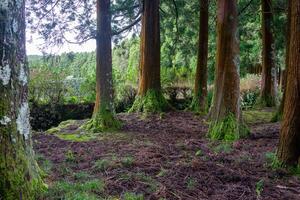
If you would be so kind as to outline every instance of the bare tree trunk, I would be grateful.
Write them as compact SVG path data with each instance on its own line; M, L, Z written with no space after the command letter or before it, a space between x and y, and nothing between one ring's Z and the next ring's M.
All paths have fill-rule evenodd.
M34 158L34 153L32 148L30 124L29 122L28 87L28 76L29 72L27 64L25 44L25 0L16 1L8 0L2 0L0 4L0 198L8 200L25 199L36 199L35 194L37 194L42 190L44 186L39 174L40 170Z
M272 120L273 122L280 121L282 118L284 107L284 102L285 102L287 78L289 61L290 52L289 54L290 46L289 48L290 42L290 30L291 26L290 22L291 16L291 5L289 1L290 0L287 0L288 4L287 23L286 44L286 55L285 66L286 64L285 70L282 71L281 85L281 89L283 93L283 96L279 106L278 110Z
M290 1L291 11L290 20L290 37L288 65L287 76L287 81L284 105L283 118L280 134L280 139L278 151L278 156L279 160L288 165L294 165L299 164L300 152L300 91L300 26L300 1Z
M103 131L109 129L116 129L120 126L119 122L115 119L114 114L114 98L113 91L112 68L111 31L111 21L110 4L110 0L97 0L97 36L96 41L97 45L96 54L96 99L92 120L87 123L87 128L92 130L96 132L99 131Z
M262 80L261 84L260 105L270 107L276 106L277 86L277 75L275 63L275 47L273 35L273 29L272 25L273 21L272 6L272 0L262 0L262 39L263 43L262 60Z
M159 6L160 0L144 0L143 3L142 29L141 32L141 44L140 69L139 86L138 95L131 109L132 112L136 111L147 112L159 112L166 109L168 105L165 99L162 94L161 88L160 75L160 31Z
M217 24L217 56L216 77L214 87L214 97L212 106L210 112L211 123L209 131L209 136L213 139L235 140L246 135L247 129L243 126L241 121L242 119L240 105L240 94L239 85L240 81L239 76L239 38L237 26L238 25L237 4L237 0L218 0L217 9L218 9Z
M196 74L194 89L194 95L191 107L193 108L191 109L197 112L204 113L205 113L207 109L207 70L208 48L208 29L209 9L208 11L209 5L209 0L199 0L200 2L200 26L199 30L198 51L198 56Z

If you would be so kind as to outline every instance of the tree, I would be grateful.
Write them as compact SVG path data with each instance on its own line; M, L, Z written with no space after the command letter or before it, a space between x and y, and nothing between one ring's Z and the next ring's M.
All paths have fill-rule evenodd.
M287 80L285 98L284 104L283 119L280 132L280 138L278 150L278 157L280 161L284 164L289 165L295 165L299 164L300 158L300 151L299 147L300 143L300 92L300 29L300 1L289 1L291 10L290 21L289 50L289 54L287 76Z
M207 103L207 73L208 45L208 24L209 14L208 10L209 6L209 0L200 0L200 27L199 31L198 50L198 54L197 65L195 82L194 89L194 95L191 107L192 107L192 110L202 113L206 113Z
M219 0L217 7L217 54L216 75L214 87L214 96L212 106L210 112L211 123L208 135L213 139L235 140L246 135L247 131L242 122L242 116L240 107L239 72L239 38L237 26L238 22L237 7L237 0Z
M276 83L277 85L277 75L275 63L275 47L273 33L273 24L272 4L272 0L261 0L262 8L262 40L263 44L262 59L262 80L261 85L260 104L263 106L272 107L276 105L277 88Z
M94 131L102 131L108 129L114 129L119 128L120 124L114 117L114 105L113 103L114 99L113 92L112 69L111 37L111 23L110 4L110 0L97 0L97 32L96 41L97 45L96 54L96 100L92 119L85 125L84 124L85 128L90 129Z
M43 188L43 183L39 174L39 168L34 158L34 153L32 147L29 119L28 90L28 69L26 57L25 42L25 0L14 1L10 0L5 0L0 2L0 94L0 182L0 195L1 199L13 200L18 199L35 199L35 195Z
M272 120L273 122L278 121L282 119L283 112L284 108L285 97L286 91L287 78L287 74L289 62L289 58L290 54L289 52L290 48L289 49L290 41L290 28L291 10L291 5L288 1L287 22L286 41L286 53L285 64L285 68L282 72L281 83L281 87L283 94L283 96L278 109Z
M147 112L160 112L168 108L168 104L163 95L161 90L160 69L160 41L159 8L159 0L144 0L143 4L142 27L141 33L140 60L139 87L138 91L138 95L131 109L132 112L136 111Z

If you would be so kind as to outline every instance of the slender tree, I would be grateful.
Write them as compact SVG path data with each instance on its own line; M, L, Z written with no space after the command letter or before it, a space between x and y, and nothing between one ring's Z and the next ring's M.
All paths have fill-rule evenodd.
M291 6L290 23L290 35L289 54L287 76L287 80L285 98L284 104L283 119L280 134L280 139L278 151L278 157L280 161L284 164L289 165L294 165L299 164L300 158L300 148L299 150L300 142L300 1L289 1Z
M39 168L34 158L34 153L32 147L29 119L28 92L28 68L26 59L25 40L25 0L19 0L15 1L11 0L2 0L0 3L0 199L12 200L21 199L36 199L35 195L43 188L43 183L39 174Z
M108 129L114 129L119 128L119 122L115 118L114 114L113 93L112 68L111 36L111 23L110 4L110 0L97 0L97 30L96 43L97 43L96 52L96 100L92 119L85 125L85 128L91 129L94 131L102 131Z
M218 0L217 7L218 11L217 18L217 54L216 75L214 87L214 97L212 106L210 112L211 123L208 135L213 139L235 140L243 136L248 132L242 122L242 116L240 106L240 93L239 86L240 82L239 75L239 38L237 26L238 22L237 5L237 0Z
M291 9L291 5L289 1L290 0L287 0L288 4L287 23L286 44L286 53L285 64L285 68L282 72L281 83L281 89L283 93L283 97L280 103L278 110L272 120L273 122L278 121L282 119L282 118L284 107L285 98L286 90L287 79L289 60L290 52L289 54L290 47L289 49L290 41L290 29Z
M207 70L208 48L208 24L209 14L208 10L209 6L209 0L200 0L200 26L199 30L198 51L198 56L196 73L194 89L194 95L191 107L193 108L191 109L197 112L204 113L205 113L207 108Z
M132 112L136 111L147 112L159 112L164 110L168 108L168 105L163 95L161 90L160 71L160 25L159 6L160 0L144 0L143 3L142 26L141 35L141 45L140 49L141 53L140 58L140 71L138 95L131 109Z
M277 75L275 63L275 47L272 29L274 28L272 26L273 21L272 6L272 0L261 0L262 8L262 40L263 44L262 59L262 78L261 85L260 104L263 106L272 107L276 105L277 87Z

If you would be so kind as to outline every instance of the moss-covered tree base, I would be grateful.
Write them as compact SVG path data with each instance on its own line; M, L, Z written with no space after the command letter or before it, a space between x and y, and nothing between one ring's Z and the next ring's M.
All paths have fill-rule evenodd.
M121 128L121 123L117 118L116 120L115 115L111 112L104 109L100 110L100 111L93 115L92 119L87 122L83 125L82 124L81 129L83 129L87 131L98 132L111 131L115 131Z
M129 111L130 112L134 112L153 113L159 113L164 111L171 110L172 108L167 101L161 92L162 91L158 91L150 90L143 96L137 96L137 97L133 105Z
M23 199L34 200L39 198L42 193L46 191L47 187L43 182L41 178L42 172L36 163L34 159L34 154L31 149L31 147L27 147L18 149L13 155L15 156L0 155L0 199L11 200L19 199ZM7 149L7 151L14 151L11 149ZM7 152L9 154L13 152ZM22 145L20 144L14 144L17 145Z
M215 121L210 124L208 135L210 139L217 140L234 141L239 139L241 138L245 138L250 132L246 125L240 122L235 118L233 114L230 114L221 121Z

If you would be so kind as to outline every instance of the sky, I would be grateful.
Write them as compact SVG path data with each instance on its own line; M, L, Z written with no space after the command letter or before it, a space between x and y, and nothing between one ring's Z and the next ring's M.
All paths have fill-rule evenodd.
M95 40L91 40L81 45L69 44L65 44L61 47L56 47L47 49L46 52L52 54L59 54L67 52L90 52L95 51L96 47L96 42ZM26 39L27 37L26 45L27 55L42 55L42 51L39 50L39 48L43 43L43 41L38 34L34 34L29 30L27 30L26 33Z

